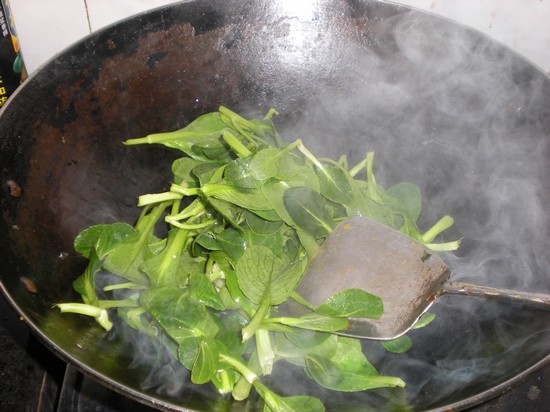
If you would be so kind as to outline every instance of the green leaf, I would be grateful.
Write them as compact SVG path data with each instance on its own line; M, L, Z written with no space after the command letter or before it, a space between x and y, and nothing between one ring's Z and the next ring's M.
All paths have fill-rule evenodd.
M250 170L252 174L256 179L261 181L266 180L277 175L279 171L279 162L285 149L272 147L263 149L255 153L250 163Z
M218 242L214 233L205 231L205 232L198 234L194 239L193 251L198 254L200 249L201 248L197 249L197 245L198 245L207 250L210 251L220 250L222 248Z
M216 183L222 179L222 176L226 166L219 163L206 163L202 162L194 168L193 167L192 173L196 178L201 185L208 183Z
M252 172L250 169L251 157L239 158L227 164L225 168L224 177L228 184L235 187L246 189L254 189L260 187L262 183Z
M247 240L243 237L242 232L230 226L219 232L206 232L199 235L195 238L196 243L197 243L209 251L223 251L234 261L238 260L242 255L247 246Z
M272 208L269 202L260 189L244 189L222 184L216 184L210 183L202 186L201 189L202 193L209 198L211 197L228 202L245 209L260 210L269 210Z
M189 183L193 183L193 186L196 186L199 182L196 175L192 171L200 165L204 164L202 161L188 157L182 157L177 159L172 163L171 170L174 175L174 179L175 183L180 184L185 182Z
M221 345L214 339L209 339L202 336L199 340L198 354L192 368L191 375L191 381L196 384L203 384L209 382L217 372L219 364L219 354L221 350Z
M136 231L132 233L121 242L117 244L105 258L104 263L104 269L110 272L118 275L138 284L147 284L149 279L140 271L140 267L144 260L152 255L147 245L157 243L158 239L153 234L154 227L166 208L172 202L164 202L149 209L144 210L136 223L135 227Z
M401 211L405 214L414 222L419 218L421 212L422 202L422 197L420 189L418 186L410 183L402 182L391 187L386 190L386 195L390 196L396 200L396 202L389 202L390 206L394 207L397 211ZM384 202L388 204L388 200L384 196Z
M227 311L220 316L221 318L220 327L218 332L215 336L218 341L223 344L227 352L233 357L238 358L243 355L246 349L246 345L243 344L241 340L241 329L248 323L248 318L244 315L242 311Z
M327 209L325 199L318 193L309 188L303 187L297 187L286 190L284 194L284 204L293 222L300 228L318 238L326 237L333 230L334 223Z
M409 336L403 335L395 339L388 341L383 341L382 344L385 349L390 352L395 353L404 353L412 347L412 341Z
M183 281L179 271L181 261L180 257L186 242L188 233L187 230L175 228L169 231L167 243L165 247L159 254L144 260L139 269L148 276L151 287L168 286L176 287Z
M212 112L199 117L182 129L170 132L152 134L142 138L131 139L125 142L126 145L147 144L161 144L168 147L180 150L195 159L208 161L213 160L229 160L231 155L221 136L222 136L224 131L228 130L226 124L222 122L218 112Z
M350 183L352 180L350 176L347 176L345 171L338 167L329 166L325 165L321 170L317 170L317 174L320 182L320 193L328 199L340 204L347 205L351 203L353 198L352 195L352 189Z
M272 250L273 253L278 256L281 256L286 251L283 251L285 238L281 232L276 232L272 234L263 236L262 235L258 235L252 232L248 232L248 238L247 243L250 245L262 245L267 247ZM289 252L289 256L290 256L292 252Z
M352 392L387 387L404 387L405 383L401 379L396 377L367 374L362 373L356 370L351 371L341 368L335 363L330 360L317 355L308 355L306 359L306 370L309 376L322 386L329 389L345 392Z
M450 224L447 217L422 235L416 224L421 212L420 188L410 183L399 183L386 190L377 184L373 170L373 152L349 171L346 156L336 162L317 159L299 140L286 145L281 143L271 120L272 110L262 119L247 119L222 106L219 111L201 116L182 129L129 140L126 144L162 144L187 154L172 163L173 182L170 191L139 197L143 212L134 227L123 223L91 226L75 238L75 249L90 260L87 270L73 283L85 304L106 314L106 307L126 304L117 311L122 321L151 337L158 348L162 345L190 371L192 382L199 384L210 382L223 394L232 393L237 400L246 399L252 386L265 401L264 411L323 411L323 404L317 399L306 396L283 397L272 392L258 378L271 370L271 365L280 358L304 368L307 375L327 388L348 392L383 387L405 386L399 378L380 376L363 352L361 341L331 333L346 328L350 317L380 318L383 308L379 298L359 289L343 291L329 298L312 313L295 318L278 316L276 307L291 297L300 301L294 290L305 270L308 260L337 223L348 216L358 214L380 222L427 243ZM103 268L131 282L120 281L113 288L136 288L126 300L98 300L95 273ZM402 352L410 346L410 338L403 337L383 344L389 351ZM168 235L160 239L155 236L155 228L169 225ZM414 327L425 326L434 317L426 314ZM355 178L364 172L365 180Z
M191 329L197 326L205 317L205 306L192 297L189 291L170 287L160 287L146 290L140 297L140 304L167 330L182 328L187 329Z
M337 336L337 342L336 349L329 359L336 364L339 368L367 375L377 375L378 373L372 364L368 360L364 353L360 340L348 337L341 336ZM320 354L317 351L316 354Z
M97 256L94 250L92 248L89 258L90 259L84 273L73 282L73 289L79 293L86 304L94 305L97 303L98 299L96 292L95 276L102 266L102 261Z
M228 256L222 252L213 252L211 256L218 266L224 271L226 286L234 302L237 303L249 314L253 312L252 304L248 298L244 294L238 285L237 276Z
M349 216L356 215L362 215L380 223L394 228L399 230L399 225L395 225L395 213L391 207L373 200L364 193L359 193L354 196L354 203L347 209L347 213ZM357 189L358 193L359 189Z
M199 302L205 305L221 311L225 309L222 301L212 282L211 283L203 273L192 273L189 277L189 287L192 297Z
M276 222L281 220L281 219L275 210L271 209L269 210L250 210L250 213L252 213L265 220L271 222Z
M418 329L426 326L435 320L436 316L435 314L427 312L422 315L415 323L412 327L411 329Z
M231 369L221 369L212 377L211 382L216 388L220 395L226 395L232 393L237 381L242 377L235 371Z
M268 288L272 305L280 304L285 301L296 286L304 272L307 263L306 259L298 259L291 262L286 256L278 257L267 247L259 245L252 245L247 249L237 263L236 268L237 280L240 288L247 297L255 304L260 304L264 295Z
M241 227L245 219L246 209L242 208L224 200L213 198L209 198L208 201L211 206L228 222L234 227L237 228Z
M181 329L176 332L171 334L178 344L179 344L177 353L178 359L188 370L192 369L198 356L199 348L199 339L192 332L185 329L181 330Z
M289 153L280 159L279 164L279 170L275 178L282 181L290 187L308 187L316 192L320 192L320 183L314 168L310 165L306 165L303 160L297 155Z
M276 131L271 120L271 114L275 112L271 109L263 119L252 119L248 120L224 106L220 106L219 109L220 117L227 126L234 129L249 140L257 143L261 142L272 145L277 143L278 139Z
M94 248L98 256L101 260L119 244L136 231L131 225L121 222L109 224L103 224L92 226L85 230L79 233L75 239L74 244L75 250L90 259L91 251Z
M311 234L299 228L295 230L301 245L305 250L309 258L313 259L320 246L319 241Z
M300 396L282 397L271 392L270 394L264 397L266 402L264 406L264 412L322 412L326 411L322 403L319 399L309 396L304 395Z
M231 259L235 261L239 259L243 254L247 246L247 240L243 236L241 232L231 227L228 227L222 232L217 236L217 241L220 246L220 250L224 251Z
M105 227L109 225L103 224L98 224L90 227L82 231L75 237L74 242L74 249L83 256L90 259L91 251L95 250L97 241L105 228Z
M274 210L283 222L292 227L296 227L296 224L291 216L288 212L284 202L284 194L290 187L286 182L270 181L265 183L261 189L265 197L269 202Z
M335 294L327 299L327 300L317 307L316 312L326 316L360 318L372 318L376 319L380 318L383 312L383 307L382 300L376 296L357 288L351 288Z
M136 232L128 237L114 248L106 257L104 263L104 268L108 271L116 274L138 284L147 284L147 278L139 269L148 254L148 249L144 247L147 240Z
M331 357L335 352L337 348L337 336L332 334L323 333L315 331L303 329L295 328L291 332L285 333L285 337L297 347L307 352L322 354L326 357Z
M289 362L298 366L305 367L306 354L315 354L329 359L334 356L338 348L338 340L337 335L329 333L297 328L292 328L292 330L283 334L279 333L274 334L275 350L278 356L283 358Z
M264 219L260 217L254 213L248 213L244 216L249 229L255 234L264 236L273 234L277 233L283 224L281 220L272 221Z
M339 317L330 317L324 316L314 313L308 314L295 318L291 317L269 318L266 322L275 322L293 327L324 332L333 332L345 329L348 325L347 319Z

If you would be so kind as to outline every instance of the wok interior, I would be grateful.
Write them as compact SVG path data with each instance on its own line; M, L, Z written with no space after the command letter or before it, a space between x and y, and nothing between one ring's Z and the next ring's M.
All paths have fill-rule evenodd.
M272 106L280 112L276 122L287 141L300 137L316 155L335 157L345 153L352 164L372 149L376 154L375 166L382 186L406 180L420 185L425 196L422 223L432 223L443 214L451 214L457 222L448 237L464 237L462 251L445 258L456 277L495 285L548 292L548 215L541 206L549 199L547 186L550 84L548 78L516 55L476 33L432 16L381 2L316 1L308 14L292 14L282 2L202 1L173 5L128 19L79 42L47 64L21 88L0 116L2 195L0 270L4 292L33 328L56 353L120 392L160 407L205 410L253 410L260 407L253 398L246 404L218 398L211 389L193 386L182 380L180 387L165 383L175 372L172 367L158 365L154 371L136 354L149 348L128 348L133 339L120 334L106 336L90 320L51 311L52 303L76 299L70 285L86 264L72 251L73 236L90 224L120 221L132 222L140 212L135 205L137 195L168 189L171 162L178 154L158 147L122 147L122 140L179 127L222 104L249 116L261 116ZM432 307L438 320L425 329L412 332L414 349L403 355L387 355L376 342L364 342L367 352L381 373L400 375L408 384L406 390L337 395L317 389L291 367L279 368L272 381L283 393L310 392L322 397L329 410L359 409L371 404L382 410L403 404L419 410L445 405L463 406L474 404L534 366L548 361L549 313L479 300L447 297ZM24 190L19 197L12 196L5 184L10 179ZM20 278L31 278L39 292L31 294ZM289 374L299 382L288 386Z

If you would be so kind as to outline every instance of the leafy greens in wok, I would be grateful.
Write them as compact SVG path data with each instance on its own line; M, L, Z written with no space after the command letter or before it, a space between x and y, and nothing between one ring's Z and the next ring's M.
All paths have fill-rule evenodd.
M381 299L363 290L351 289L340 292L316 307L298 295L295 289L313 255L338 222L349 216L362 215L397 229L437 250L453 250L459 242L433 243L438 234L454 223L447 215L422 234L416 223L421 213L421 193L416 185L401 182L385 190L376 181L373 171L374 153L367 153L360 163L350 166L345 156L337 160L316 158L300 140L283 144L271 120L276 111L271 109L263 119L246 119L225 107L217 111L203 115L180 130L128 140L125 145L160 144L185 153L171 164L174 180L168 192L140 195L138 204L143 210L134 226L123 222L95 225L81 232L75 239L75 249L90 261L86 270L73 284L83 303L59 303L59 310L93 316L104 329L110 330L113 324L110 318L115 312L127 324L158 342L168 342L165 348L191 372L191 381L196 384L212 383L221 394L230 394L237 400L245 400L253 388L265 401L265 411L320 411L325 409L319 399L309 396L281 396L267 387L260 377L270 374L276 362L282 360L303 368L307 376L325 388L340 391L357 391L385 387L401 387L406 384L398 377L381 376L363 353L360 341L333 333L347 328L349 317L379 318L384 311ZM278 310L289 298L305 307L305 314L299 317L287 317ZM401 352L410 346L410 338L404 337L384 344L387 350ZM107 271L109 284L99 291L98 281ZM158 235L160 225L168 228L163 235ZM424 325L430 320L429 316L421 320Z

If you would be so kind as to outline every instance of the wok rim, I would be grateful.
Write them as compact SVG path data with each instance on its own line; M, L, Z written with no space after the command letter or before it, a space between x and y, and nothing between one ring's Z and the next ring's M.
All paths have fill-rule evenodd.
M188 409L125 385L111 378L77 359L54 342L25 312L15 301L0 278L0 290L4 298L30 330L53 354L70 366L74 366L77 370L119 394L149 406L163 410L193 412L193 409ZM438 407L425 410L429 412L453 410L464 410L481 404L504 394L511 390L523 382L533 374L550 364L550 353L544 357L520 372L491 388L464 399ZM109 24L87 35L64 48L39 66L28 77L22 85L17 88L0 111L0 117L13 104L17 97L30 82L36 76L59 57L65 55L78 45L89 39L100 35L123 23L160 10L166 10L187 3L198 3L200 0L182 0L137 13ZM550 80L550 73L546 73L541 67L500 41L492 38L485 33L444 16L412 6L401 4L391 0L374 0L374 2L382 3L399 9L412 10L418 13L430 15L461 27L491 41L504 49L515 57L525 62L546 78Z
M5 299L25 324L29 326L33 335L39 338L40 342L52 352L57 357L87 376L116 392L122 396L126 396L145 405L169 411L195 412L193 410L184 408L175 404L131 388L114 380L75 358L53 342L25 313L16 303L6 289L0 278L0 291ZM468 398L448 404L444 406L427 409L426 412L439 412L451 410L465 410L496 398L512 390L538 371L550 364L550 355L547 356L516 375L491 388Z

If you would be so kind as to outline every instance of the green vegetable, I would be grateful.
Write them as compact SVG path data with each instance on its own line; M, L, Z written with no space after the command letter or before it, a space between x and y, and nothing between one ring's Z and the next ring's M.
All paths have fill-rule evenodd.
M106 331L113 327L109 317L117 313L124 322L161 344L191 372L191 381L196 384L212 384L223 394L230 394L237 400L245 400L254 389L265 402L264 411L321 411L325 409L319 400L309 396L284 397L273 392L261 380L282 360L303 367L305 375L325 388L340 391L357 391L385 387L402 387L406 384L398 377L381 376L363 353L360 341L333 333L347 329L350 317L380 318L384 310L381 299L363 290L351 289L335 294L316 308L295 292L310 259L338 222L351 215L360 214L391 226L437 250L458 248L458 242L435 244L435 238L454 223L448 215L422 234L416 223L421 213L421 195L417 186L401 182L384 191L374 177L374 153L369 153L351 169L345 156L336 161L316 158L299 139L287 145L282 144L272 121L273 109L262 119L246 119L222 106L219 111L203 115L181 130L128 140L125 145L160 144L183 153L172 165L173 183L168 192L143 194L137 204L144 209L134 226L118 223L95 225L81 232L75 239L74 249L90 260L87 269L73 284L84 303L59 303L59 310L94 317ZM288 318L279 309L289 298L304 306L305 315ZM405 336L384 345L388 351L402 352L411 345L411 339ZM111 272L110 283L100 292L96 281L102 271ZM167 225L166 236L160 238L155 235L160 225ZM434 319L426 315L416 326L420 327Z

